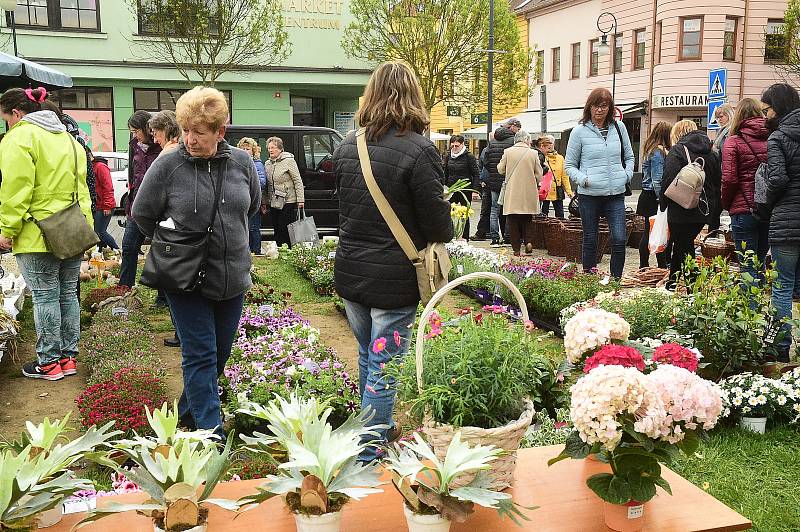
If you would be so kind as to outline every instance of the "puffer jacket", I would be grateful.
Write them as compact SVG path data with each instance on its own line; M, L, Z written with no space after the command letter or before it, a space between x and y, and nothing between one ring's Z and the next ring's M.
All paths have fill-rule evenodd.
M569 177L565 170L565 161L563 156L554 151L546 155L546 161L547 165L552 172L554 177L550 190L546 199L548 201L555 201L557 198L557 186L564 186L565 196L570 197L573 193ZM543 166L543 170L546 174L547 169Z
M498 127L494 133L494 140L490 141L486 149L485 160L485 166L489 173L488 185L491 190L497 192L501 190L503 181L505 180L505 176L501 175L497 168L505 150L514 144L514 134L511 130L504 127Z
M193 231L205 231L212 219L217 183L222 181L217 213L210 236L205 280L201 288L201 295L211 300L220 301L237 297L249 289L252 283L250 274L251 260L249 245L249 218L259 209L261 197L259 181L252 159L246 151L231 146L224 139L218 143L216 155L207 159L190 156L181 140L178 149L170 151L157 159L148 170L133 208L133 218L144 235L152 236L157 224L163 220L172 219L177 229Z
M292 153L282 152L274 161L268 158L264 165L267 176L267 185L264 191L264 196L261 202L277 207L282 207L280 200L276 200L276 191L282 191L286 194L285 203L305 203L304 196L304 187L297 164Z
M616 121L623 139L621 140L613 123L609 127L606 140L592 121L576 126L570 135L565 160L566 171L570 178L577 186L577 193L594 196L608 196L622 194L633 176L634 156L628 133L623 122ZM621 154L621 142L624 147L625 167L623 168Z
M339 238L335 264L335 287L338 294L345 299L373 308L389 309L417 305L420 300L415 269L395 239L369 192L362 173L357 150L355 133L351 133L334 152L333 160L337 183L340 215ZM443 172L440 155L430 140L414 132L399 136L396 129L391 129L377 141L368 143L368 150L375 179L396 214L418 249L422 249L430 242L449 242L453 236L453 226L450 216L450 204L443 199Z
M129 189L128 200L126 204L126 213L130 218L132 211L132 207L141 184L148 169L161 153L161 146L154 142L145 145L146 150L139 144L134 136L129 142L129 147L128 154L129 158L128 175L128 187Z
M742 122L737 133L728 137L724 144L722 151L722 170L721 201L723 209L728 210L730 214L750 214L754 208L755 174L760 164L767 161L767 139L769 134L765 126L765 119L760 117L751 117Z
M703 131L692 131L684 136L670 150L665 159L663 175L659 200L661 208L668 208L668 224L708 223L710 214L718 208L720 175L720 166L718 156L713 150L712 142ZM693 209L685 209L663 194L673 182L682 168L688 164L684 148L686 147L693 162L699 157L703 157L705 173L705 180L699 206Z
M0 145L0 172L3 178L0 188L0 234L12 240L12 250L14 254L48 252L40 230L36 223L27 217L42 220L70 206L77 186L80 208L90 226L93 226L90 197L86 179L85 152L80 144L70 135L53 111L40 111L27 114L5 134Z
M458 179L467 179L470 183L470 188L477 190L480 188L478 167L477 160L473 154L465 148L464 152L454 159L448 151L444 159L444 175L445 179L444 184L449 187L453 185Z
M778 129L769 136L768 141L767 205L773 211L770 220L769 240L771 245L800 245L800 108L788 114L780 121Z

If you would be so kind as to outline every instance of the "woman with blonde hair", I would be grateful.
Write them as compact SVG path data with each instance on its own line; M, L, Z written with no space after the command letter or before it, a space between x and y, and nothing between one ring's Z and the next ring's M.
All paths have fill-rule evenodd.
M264 163L260 160L260 147L255 139L248 137L243 137L237 144L238 148L242 149L250 155L253 160L258 175L262 197L266 186L266 175ZM251 253L257 255L261 255L261 209L258 209L256 213L249 219L249 244Z
M371 406L377 413L372 422L391 427L380 431L381 440L392 441L401 433L392 419L396 391L394 380L383 372L384 365L395 357L406 353L420 297L415 268L395 239L371 195L362 173L356 139L361 133L366 137L369 160L375 180L417 248L422 250L428 242L449 242L453 237L453 225L450 218L450 205L443 197L443 171L441 158L434 144L422 134L430 122L419 84L410 67L401 62L387 62L378 66L368 82L356 119L364 129L348 136L334 153L333 160L338 186L340 209L339 243L335 263L335 288L344 300L348 320L359 345L359 381L362 407ZM375 449L369 446L360 458L367 461L376 457ZM375 344L381 338L389 340Z
M767 161L767 139L769 135L761 109L761 104L753 98L746 98L737 105L734 117L730 124L730 135L725 143L722 153L722 180L721 191L722 207L730 212L731 218L731 227L738 252L743 255L739 258L743 268L756 278L757 274L751 261L746 261L743 254L747 250L752 250L762 267L769 248L768 238L769 228L768 215L763 220L755 202L755 176L759 166Z
M145 234L152 237L157 226L173 228L182 235L207 234L206 259L201 272L196 272L201 282L191 291L179 290L163 284L175 272L157 271L158 281L152 284L164 288L181 343L184 388L178 405L182 424L189 429L213 429L224 440L218 390L218 379L230 354L242 310L244 295L251 286L248 221L260 205L260 186L252 156L226 143L224 136L229 114L227 103L221 91L207 87L195 87L180 97L176 105L176 114L183 136L177 149L168 152L154 162L142 184L133 208L133 218Z
M657 214L659 197L661 192L661 182L663 174L665 157L670 146L671 125L666 122L659 122L654 125L643 146L642 176L642 190L637 203L637 214L646 217L645 227L649 227L649 218ZM646 230L639 244L640 262L640 268L648 267L650 254L649 247L649 234ZM656 254L658 266L664 269L667 260L666 252Z
M547 217L549 214L549 208L551 203L553 204L556 218L564 219L564 201L567 197L571 198L574 194L571 185L569 177L566 172L564 158L561 154L557 153L554 147L555 137L551 135L544 135L538 139L537 144L540 152L545 155L546 162L553 174L553 181L549 192L546 198L541 204L541 213Z
M703 228L709 221L709 216L715 207L716 198L720 195L716 184L720 181L720 168L718 156L714 153L711 141L705 133L697 129L696 123L690 120L681 120L672 127L671 138L672 146L665 159L659 203L662 209L669 209L667 214L672 250L670 264L670 279L667 288L674 288L687 257L695 257L695 239ZM701 158L705 171L705 179L699 205L692 209L685 209L664 194L684 166Z

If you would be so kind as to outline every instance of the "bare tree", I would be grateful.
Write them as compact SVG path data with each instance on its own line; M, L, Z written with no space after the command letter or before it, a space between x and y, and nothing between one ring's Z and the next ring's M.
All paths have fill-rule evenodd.
M489 0L477 0L470 2L458 0L352 0L350 9L354 19L345 29L342 46L349 56L374 63L390 60L403 60L409 64L419 79L429 112L437 103L465 106L473 111L487 102L486 66L487 62ZM494 105L501 106L515 104L527 96L527 78L531 65L531 57L527 47L520 43L518 28L505 0L495 0L495 49L506 52L496 54L493 79Z
M272 0L127 0L132 8L138 15L140 33L150 38L136 43L141 55L150 58L161 58L173 64L187 81L195 81L198 77L202 84L212 85L226 72L247 70L253 67L279 63L286 59L291 48L283 23L280 3Z

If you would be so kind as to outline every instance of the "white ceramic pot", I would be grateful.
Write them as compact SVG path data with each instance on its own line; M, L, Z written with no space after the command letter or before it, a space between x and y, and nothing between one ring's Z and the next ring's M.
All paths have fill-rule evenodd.
M207 528L207 522L203 523L190 529L185 530L184 532L206 532ZM153 521L154 532L166 532L161 528Z
M403 504L404 512L407 521L409 532L449 532L451 522L440 515L423 515L414 513L407 505Z
M759 434L763 434L765 433L767 418L765 417L742 417L739 422L739 426L744 429L752 431Z
M323 514L319 516L313 516L294 513L296 524L297 532L339 532L341 524L341 511Z

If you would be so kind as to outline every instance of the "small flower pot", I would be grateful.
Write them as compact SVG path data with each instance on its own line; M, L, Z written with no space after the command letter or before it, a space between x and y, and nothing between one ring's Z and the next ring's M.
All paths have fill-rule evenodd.
M409 532L449 532L450 528L451 522L438 514L432 515L424 515L415 513L404 504L403 506Z
M324 514L317 516L299 514L294 513L297 532L339 532L341 524L341 511Z
M206 532L207 528L207 521L193 527L185 530L182 532ZM154 520L153 524L154 532L165 532Z
M603 501L604 509L604 518L606 526L610 529L619 532L637 532L643 529L644 525L644 503L633 501L626 504L620 505L613 504Z
M739 426L744 429L760 434L764 434L766 429L767 417L742 417L739 422Z

